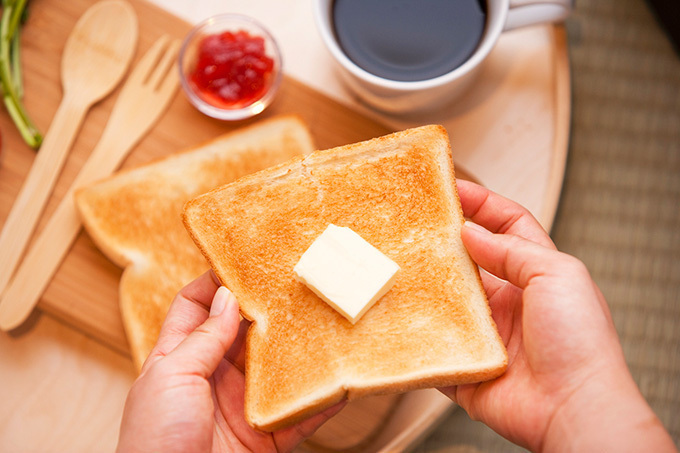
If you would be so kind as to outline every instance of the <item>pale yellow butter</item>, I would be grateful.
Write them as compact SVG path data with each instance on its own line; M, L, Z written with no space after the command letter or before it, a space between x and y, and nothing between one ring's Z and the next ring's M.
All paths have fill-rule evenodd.
M354 324L393 286L399 269L398 265L349 228L330 224L304 253L294 268L296 279L306 285L316 294Z

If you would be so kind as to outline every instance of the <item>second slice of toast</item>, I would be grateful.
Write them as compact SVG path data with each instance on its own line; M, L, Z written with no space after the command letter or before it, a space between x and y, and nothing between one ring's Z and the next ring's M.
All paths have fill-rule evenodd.
M226 133L208 142L136 168L122 171L79 190L76 194L76 204L86 229L99 248L115 263L125 269L121 278L119 290L121 314L134 363L139 370L155 343L169 306L177 292L186 284L208 269L208 265L189 237L182 224L181 213L185 202L205 192L245 175L285 161L298 154L311 152L313 148L312 139L306 124L296 116L277 116Z

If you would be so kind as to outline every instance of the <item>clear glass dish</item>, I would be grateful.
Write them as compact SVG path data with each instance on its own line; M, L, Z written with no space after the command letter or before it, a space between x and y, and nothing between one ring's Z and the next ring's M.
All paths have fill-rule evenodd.
M178 58L181 84L188 99L198 110L207 115L216 119L234 121L247 119L260 113L271 104L279 88L282 77L282 59L279 47L271 34L263 26L253 19L244 15L232 14L225 14L211 17L195 26L184 39ZM198 65L199 52L206 39L221 37L226 32L236 34L245 32L248 36L262 38L264 42L264 56L267 64L272 63L271 71L264 78L264 88L256 97L248 101L229 105L214 96L197 85L195 75ZM240 53L233 57L223 53L220 58L232 58L244 71L248 71L248 64L243 62ZM211 80L209 86L213 86L213 82L226 85L225 78L215 75L221 79ZM202 68L202 77L208 77L206 69Z

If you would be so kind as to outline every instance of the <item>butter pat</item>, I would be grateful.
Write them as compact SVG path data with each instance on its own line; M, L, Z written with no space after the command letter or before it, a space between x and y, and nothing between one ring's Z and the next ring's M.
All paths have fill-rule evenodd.
M294 268L296 279L306 285L318 296L354 324L394 285L399 266L349 228L330 224L326 229L312 244L302 256Z

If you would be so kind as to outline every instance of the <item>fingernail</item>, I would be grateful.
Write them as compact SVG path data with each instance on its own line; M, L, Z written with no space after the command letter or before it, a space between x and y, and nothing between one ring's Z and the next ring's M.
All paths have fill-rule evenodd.
M464 222L464 226L469 228L480 233L487 235L491 234L491 232L485 228L471 221L467 220Z
M232 293L224 286L220 286L214 295L210 310L210 315L211 317L220 315L224 310L226 306L230 299L234 297Z

